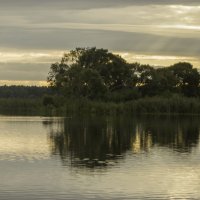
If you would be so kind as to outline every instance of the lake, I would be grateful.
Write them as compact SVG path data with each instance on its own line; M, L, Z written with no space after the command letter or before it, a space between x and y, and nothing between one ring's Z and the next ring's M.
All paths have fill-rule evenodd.
M179 117L153 116L142 117L118 116L113 117L79 116L62 118L60 117L30 117L0 116L0 200L21 200L46 199L50 200L73 199L151 199L200 199L200 146L199 139L200 123L200 118L192 116Z

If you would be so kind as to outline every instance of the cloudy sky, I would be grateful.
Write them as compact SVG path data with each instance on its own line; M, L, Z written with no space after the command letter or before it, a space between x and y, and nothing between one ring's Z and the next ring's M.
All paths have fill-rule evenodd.
M91 47L106 48L121 55L130 62L150 63L156 66L166 66L181 61L189 61L196 67L200 67L200 0L55 0L0 0L0 84L44 84L51 64L52 63L60 60L64 52L66 52L77 47Z

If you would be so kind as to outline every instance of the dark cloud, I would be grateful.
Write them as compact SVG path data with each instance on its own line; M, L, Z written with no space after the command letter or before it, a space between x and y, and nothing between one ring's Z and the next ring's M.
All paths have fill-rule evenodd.
M76 47L88 47L95 46L105 48L116 51L133 51L138 53L153 54L173 55L190 56L199 56L200 52L199 45L200 47L200 38L181 38L174 36L162 36L144 33L133 33L117 31L86 30L72 29L27 29L23 30L18 28L11 28L0 32L0 44L4 47L8 48L25 49L57 50L67 50L72 49Z
M1 0L0 5L1 9L19 8L20 9L28 8L31 9L35 8L40 9L58 9L56 8L65 9L87 9L97 8L118 7L124 7L128 6L141 5L141 6L146 5L194 5L199 4L199 0L16 0Z

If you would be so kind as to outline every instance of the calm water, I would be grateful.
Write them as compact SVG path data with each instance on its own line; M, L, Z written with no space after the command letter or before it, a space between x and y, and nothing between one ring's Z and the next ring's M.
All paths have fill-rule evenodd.
M9 199L18 200L46 199L50 200L71 199L188 199L200 199L200 145L199 141L200 119L196 117L173 118L161 117L132 118L128 117L85 117L61 118L23 117L2 117L0 119L0 199L5 200Z

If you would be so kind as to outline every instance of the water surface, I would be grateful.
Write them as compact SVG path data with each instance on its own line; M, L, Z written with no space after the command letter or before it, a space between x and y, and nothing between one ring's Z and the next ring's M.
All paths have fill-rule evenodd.
M81 116L77 117L63 118L54 117L50 118L40 117L8 117L0 116L0 200L6 200L11 199L15 200L40 199L113 199L200 199L200 164L199 125L200 119L196 117L154 117L156 116L134 118L126 116L110 117Z

